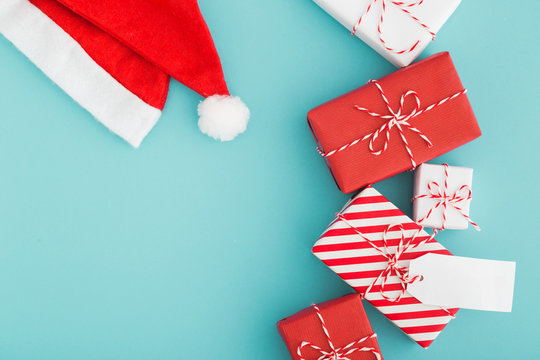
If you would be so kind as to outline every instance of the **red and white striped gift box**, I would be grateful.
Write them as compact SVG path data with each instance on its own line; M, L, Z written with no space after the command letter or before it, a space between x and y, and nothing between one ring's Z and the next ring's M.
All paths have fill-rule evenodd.
M407 271L410 261L427 253L433 253L451 255L449 251L437 242L400 210L372 187L368 186L349 202L334 221L330 225L313 247L313 253L410 337L426 349L454 316L458 309L449 309L423 304L405 290L407 281L411 281L414 274L408 276ZM395 265L391 262L396 259L397 254Z

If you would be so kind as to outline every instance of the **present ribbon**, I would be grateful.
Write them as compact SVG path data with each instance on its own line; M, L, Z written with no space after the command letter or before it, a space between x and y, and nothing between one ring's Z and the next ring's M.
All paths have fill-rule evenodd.
M472 220L459 205L460 202L472 199L472 191L469 185L463 185L460 187L452 194L447 193L448 189L448 164L444 163L444 174L445 174L443 186L440 186L438 182L434 181L427 183L428 193L426 194L418 195L412 198L413 203L416 199L426 198L433 199L437 201L435 205L431 208L429 210L425 216L418 221L419 224L429 218L433 211L442 206L443 211L442 215L443 219L441 230L444 230L447 219L447 211L449 206L451 206L459 212L478 232L482 229L474 222Z
M377 360L382 360L382 356L375 348L371 347L361 346L362 343L370 339L374 339L378 335L373 334L352 342L342 347L338 348L335 347L328 332L325 322L320 310L316 304L312 304L313 307L321 323L325 336L332 351L326 351L310 342L304 341L301 344L297 349L297 354L300 360L306 360L301 351L306 347L312 348L313 349L321 354L316 360L351 360L347 356L356 352L370 352L374 354Z
M420 42L420 40L418 40L408 48L397 50L389 46L382 36L382 28L386 11L386 6L387 0L381 0L382 4L382 9L377 28L378 35L380 41L387 50L398 54L402 54L412 52ZM395 5L428 32L432 36L432 40L434 40L436 35L429 27L411 13L409 9L421 5L425 0L421 0L411 3L407 3L399 1L391 1L388 3ZM369 14L374 4L379 0L372 0L369 4L366 10L362 15L352 30L351 35L355 35L364 18Z
M460 91L424 108L420 109L421 102L417 93L413 90L409 90L402 94L400 99L398 111L394 111L391 106L380 83L375 80L368 81L376 86L388 110L388 114L380 114L358 105L353 105L356 110L364 112L373 117L379 118L385 121L377 130L353 141L339 148L325 153L320 147L316 149L322 156L326 158L343 151L365 140L369 139L369 149L372 154L376 156L383 154L388 147L391 136L391 130L395 127L398 131L410 159L413 169L418 165L415 160L404 130L407 129L420 137L426 143L428 147L432 147L433 145L429 138L419 130L410 124L411 120L443 104L448 101L453 99L466 93L466 88ZM408 113L404 113L405 102L410 98L415 101L415 108ZM375 142L383 132L385 139L381 147L375 149Z
M381 255L387 259L387 265L365 291L361 296L364 298L370 293L375 285L381 280L380 293L383 298L390 302L399 302L407 289L407 284L411 284L417 281L422 281L422 275L410 275L408 267L403 266L399 266L400 257L405 253L427 243L431 242L437 234L436 232L428 238L418 242L415 241L423 228L421 228L411 237L407 240L405 234L405 229L403 224L388 225L385 229L382 236L383 246L382 250L369 239L357 228L348 221L343 214L337 214L337 217L351 228L365 241L377 251ZM387 282L393 274L400 280L401 289L398 295L394 297L388 296L386 288ZM400 232L400 240L394 253L389 252L387 237L389 232L393 230ZM447 308L439 307L454 319L455 317Z

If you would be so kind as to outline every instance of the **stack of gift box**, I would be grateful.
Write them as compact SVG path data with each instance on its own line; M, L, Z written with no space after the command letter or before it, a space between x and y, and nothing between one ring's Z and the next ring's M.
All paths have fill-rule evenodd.
M434 238L442 229L467 229L469 225L481 230L469 216L473 170L469 168L425 163L479 137L481 132L460 79L448 52L439 53L412 64L459 4L460 0L420 0L413 3L387 0L315 0L315 2L351 32L400 69L378 80L373 80L310 111L307 115L308 123L317 144L317 151L326 164L339 189L345 193L359 192L343 207L313 246L312 253L353 288L356 294L316 304L278 322L278 329L293 359L335 360L340 359L382 359L383 355L362 306L363 298L376 308L420 346L428 348L456 313L459 306L424 303L410 293L410 286L424 280L422 274L410 273L409 268L412 261L428 254L453 255ZM410 169L415 169L413 208L412 220L370 185ZM425 229L432 228L431 236Z

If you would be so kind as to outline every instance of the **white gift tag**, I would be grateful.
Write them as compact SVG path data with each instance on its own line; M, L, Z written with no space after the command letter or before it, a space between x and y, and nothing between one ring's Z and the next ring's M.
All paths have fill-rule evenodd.
M409 267L410 276L422 275L424 279L408 285L407 291L424 304L453 308L463 308L479 310L510 312L512 307L515 272L515 262L488 260L444 255L429 253L411 261Z

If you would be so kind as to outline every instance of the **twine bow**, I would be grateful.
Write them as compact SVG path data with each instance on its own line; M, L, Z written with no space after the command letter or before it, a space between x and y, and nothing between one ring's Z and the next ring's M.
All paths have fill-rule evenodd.
M377 334L373 334L352 342L340 348L336 348L333 343L326 327L325 322L320 310L316 304L312 305L319 319L331 350L332 351L326 351L310 342L304 341L301 344L297 349L297 354L300 360L306 360L302 353L302 350L307 347L311 348L321 354L316 360L351 360L347 356L356 352L370 352L374 354L377 360L382 360L382 356L375 348L371 347L361 346L361 344L370 339L376 338Z
M380 41L387 50L398 54L402 54L412 52L417 47L421 40L418 40L409 47L401 50L398 50L390 47L384 39L382 33L382 28L386 11L386 6L387 0L381 0L382 4L382 9L377 28L378 36ZM391 1L388 2L396 6L411 18L431 35L433 41L436 35L430 28L411 13L409 9L421 5L425 0L421 0L411 3L407 3L399 1ZM363 20L369 13L374 6L373 5L379 0L372 0L352 30L351 35L355 35L359 26Z
M433 240L435 234L430 237L419 242L415 242L421 230L420 228L413 236L406 239L405 230L402 224L388 225L385 229L382 236L383 248L378 247L369 239L362 234L357 228L350 224L343 214L337 214L338 218L344 222L350 227L384 257L387 259L387 266L368 287L362 295L363 299L371 292L373 287L382 279L380 289L381 296L388 301L393 302L398 302L406 292L407 284L411 284L422 279L421 275L410 276L407 266L399 266L400 257L408 251ZM389 277L393 275L397 276L400 281L401 289L398 295L393 297L387 295L386 285ZM388 233L394 230L400 232L400 239L395 252L390 252L388 248Z
M444 163L444 174L445 174L443 186L442 186L436 181L429 182L427 186L428 190L428 194L423 194L413 197L412 201L423 198L427 198L437 200L434 206L430 208L426 215L417 222L420 224L431 216L432 212L436 210L437 208L442 207L443 211L442 214L443 222L440 230L444 230L446 224L448 207L451 206L459 212L478 232L482 229L470 218L460 206L459 203L463 201L470 200L472 197L472 191L469 185L462 185L453 193L448 193L448 164Z
M420 99L415 91L410 90L401 95L398 112L393 110L380 84L376 81L371 81L376 85L387 108L389 114L386 115L373 112L366 108L356 105L354 106L357 110L365 112L371 116L380 118L387 121L381 127L374 132L363 137L361 141L369 139L369 149L372 154L376 155L380 155L385 152L388 147L390 140L391 129L396 126L411 161L413 169L417 166L403 129L407 128L411 131L419 136L429 147L433 146L432 141L419 130L410 124L409 120L415 117L420 110ZM410 113L403 113L405 103L408 97L412 97L415 102L415 107ZM377 139L383 132L385 135L385 140L381 147L377 150L374 148L374 144Z
M368 287L361 296L365 299L376 284L382 279L379 291L382 297L389 302L399 302L407 290L407 285L422 280L422 275L411 275L407 266L399 266L400 257L407 252L432 241L436 235L436 232L429 237L421 241L415 241L423 228L418 229L414 235L406 239L404 226L401 224L388 225L385 229L382 236L383 244L383 249L380 248L369 239L357 228L353 225L341 213L336 216L351 228L365 241L385 258L388 262L386 267ZM398 295L394 297L387 295L386 284L391 275L396 275L400 281L401 289ZM388 247L387 237L389 232L394 229L400 232L400 239L395 252L391 253ZM456 318L450 311L443 307L439 307L443 310L451 317Z
M374 80L369 81L376 86L388 110L388 114L380 114L355 104L354 108L359 111L364 112L373 117L379 118L385 121L377 130L353 141L337 149L325 153L321 148L317 148L318 152L324 157L329 157L339 152L346 150L355 145L365 140L369 139L369 149L372 154L376 156L383 154L387 150L391 136L391 130L395 127L399 133L411 162L413 169L418 165L414 157L405 134L405 129L407 129L420 137L425 142L428 147L432 147L433 145L429 138L418 129L411 125L409 121L416 117L443 104L448 101L466 93L466 88L460 91L424 108L420 108L421 102L417 93L412 90L407 91L401 95L398 111L394 111L382 87L378 81ZM414 101L414 109L407 113L404 113L405 103L409 97ZM384 141L379 148L375 148L375 141L384 133Z

